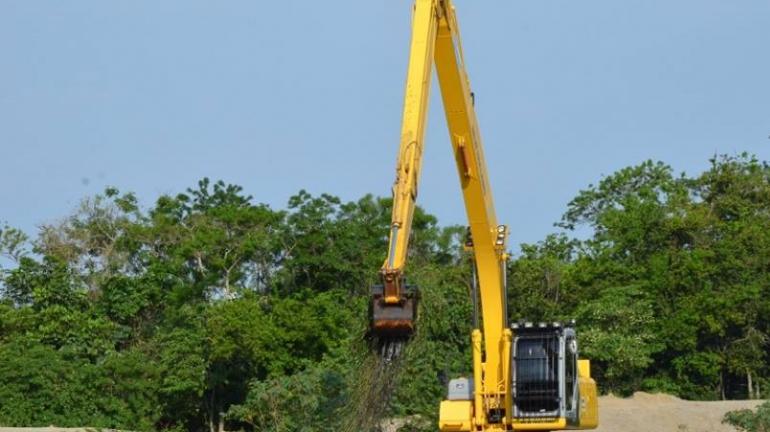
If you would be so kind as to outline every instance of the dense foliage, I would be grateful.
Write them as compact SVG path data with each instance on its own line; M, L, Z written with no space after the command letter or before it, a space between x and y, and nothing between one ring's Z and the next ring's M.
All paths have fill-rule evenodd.
M256 203L239 186L205 180L177 196L163 196L145 210L133 195L112 189L84 201L79 210L59 223L43 227L34 239L6 225L0 234L0 356L0 425L45 425L110 427L137 430L187 430L332 431L349 408L365 349L366 299L386 250L390 200L368 196L347 204L330 195L313 196L301 190L282 211ZM569 204L556 234L516 251L509 265L509 316L537 321L577 318L583 356L593 359L593 370L603 391L627 393L640 389L667 392L694 399L761 397L767 387L770 302L770 166L747 155L715 158L706 172L694 177L678 176L663 163L647 162L621 170L580 192ZM433 418L447 377L470 372L469 335L472 320L468 258L460 247L464 228L439 226L437 219L418 209L414 221L409 275L422 289L420 333L405 355L403 378L388 406L393 415Z
M765 402L754 411L747 409L740 410L729 412L724 416L723 423L727 423L737 427L740 430L746 432L766 432L770 431L770 402Z

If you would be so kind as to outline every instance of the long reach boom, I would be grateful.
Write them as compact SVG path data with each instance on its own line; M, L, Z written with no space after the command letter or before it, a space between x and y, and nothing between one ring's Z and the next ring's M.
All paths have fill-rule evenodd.
M588 360L577 361L577 347L574 331L570 326L557 323L545 327L522 324L520 332L515 335L508 322L505 289L508 227L498 224L469 79L465 68L458 24L452 0L415 0L411 43L396 178L393 188L393 204L387 257L381 269L382 285L374 287L371 304L371 333L383 341L408 339L414 331L417 314L417 294L415 288L406 285L404 273L421 168L433 65L436 69L469 225L469 239L465 246L472 251L478 278L478 297L472 300L480 302L484 330L477 328L472 331L473 377L451 380L447 400L442 402L439 425L442 431L472 431L547 430L596 427L596 385L590 377ZM567 359L571 351L573 360L572 377ZM587 401L578 403L579 396Z

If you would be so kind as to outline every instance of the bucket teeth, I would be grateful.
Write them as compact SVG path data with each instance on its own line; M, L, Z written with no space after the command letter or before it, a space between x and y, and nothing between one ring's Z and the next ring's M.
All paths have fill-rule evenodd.
M401 339L397 339L395 340L385 340L380 347L380 358L382 358L386 364L389 364L400 357L404 344L405 340Z

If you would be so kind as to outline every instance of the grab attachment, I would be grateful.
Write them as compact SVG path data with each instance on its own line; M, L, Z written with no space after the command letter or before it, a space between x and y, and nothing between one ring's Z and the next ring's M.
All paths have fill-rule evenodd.
M410 338L415 330L415 322L417 317L418 287L400 283L389 286L394 280L389 280L387 273L383 277L384 285L376 285L371 288L370 311L370 335L381 340L404 339Z

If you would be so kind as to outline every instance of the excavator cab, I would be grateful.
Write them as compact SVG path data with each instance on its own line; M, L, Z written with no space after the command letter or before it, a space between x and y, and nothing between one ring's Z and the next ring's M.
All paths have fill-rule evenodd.
M596 428L598 424L597 390L595 381L590 377L590 360L579 358L576 331L573 323L534 323L522 321L511 326L513 337L511 355L511 396L513 402L511 416L513 430L526 431L544 431L590 429ZM476 384L476 378L453 378L449 383L447 399L442 402L439 419L439 429L443 432L467 432L479 430L473 427L474 419L472 414ZM486 420L490 423L499 423L501 413L499 409L486 412Z
M512 325L514 335L512 355L513 372L512 370L513 415L514 423L518 429L579 429L596 428L598 421L596 394L596 383L590 376L590 361L579 358L576 332L574 326L574 321L569 323L534 323L523 321Z

